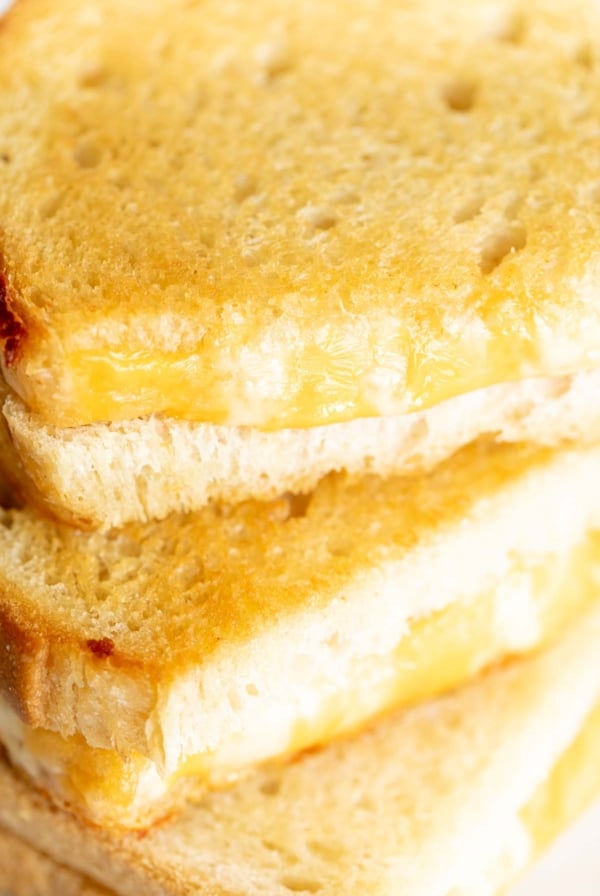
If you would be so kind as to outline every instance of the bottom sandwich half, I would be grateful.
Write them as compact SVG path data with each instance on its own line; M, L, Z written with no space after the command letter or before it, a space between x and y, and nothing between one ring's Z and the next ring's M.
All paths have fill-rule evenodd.
M123 896L176 896L316 893L331 896L353 893L413 896L487 896L504 892L538 854L600 791L600 654L600 610L596 610L574 626L557 646L533 658L504 665L457 692L386 719L359 736L307 754L286 767L264 769L230 791L211 795L146 834L112 834L82 824L28 787L6 764L0 764L0 825L7 839L0 843L0 887L18 896L109 892Z

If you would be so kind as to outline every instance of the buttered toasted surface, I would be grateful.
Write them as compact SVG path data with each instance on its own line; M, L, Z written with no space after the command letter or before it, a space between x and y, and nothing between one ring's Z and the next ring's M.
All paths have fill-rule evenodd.
M413 410L488 384L597 366L600 349L597 128L600 106L599 48L600 11L586 0L517 2L351 0L234 2L29 0L18 4L0 29L1 173L0 210L4 287L4 374L30 407L58 425L130 418L156 411L190 419L278 428Z
M568 452L519 446L491 446L476 442L430 473L414 477L327 477L308 497L285 496L273 502L248 502L234 507L210 506L194 514L171 516L160 522L125 527L105 534L84 532L42 518L29 509L0 510L0 550L4 558L0 594L0 614L5 641L13 641L15 625L27 643L50 642L58 651L63 643L86 643L96 655L161 667L194 655L208 657L221 643L235 645L287 618L298 617L348 601L377 572L429 548L434 558L448 533L459 528L477 542L481 527L507 495L522 512L512 527L517 532L529 509L544 500L561 500L561 516L571 521L563 548L598 514L595 491L586 485L600 462L597 449ZM470 578L481 574L481 564L474 555ZM546 550L555 549L545 531L540 540ZM398 594L397 600L410 602L413 594Z

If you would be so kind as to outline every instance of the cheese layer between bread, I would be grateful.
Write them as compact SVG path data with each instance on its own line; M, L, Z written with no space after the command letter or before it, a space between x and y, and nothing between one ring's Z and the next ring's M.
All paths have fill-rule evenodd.
M427 470L483 434L491 434L499 442L526 442L543 445L590 444L600 441L600 369L571 377L537 378L493 386L455 397L418 413L358 420L309 428L264 432L252 427L218 426L154 416L124 422L65 428L45 424L12 394L4 398L5 385L0 376L0 469L23 499L64 520L107 530L133 520L161 519L174 511L192 511L214 500L233 504L251 498L270 501L285 492L308 494L324 475L339 469L355 475L370 472L383 476L412 474Z
M559 835L600 796L600 707L599 702L583 725L575 740L563 754L544 782L538 786L532 798L521 811L521 820L530 837L534 853L538 854L548 848ZM78 872L61 865L59 870L47 856L43 856L19 839L0 831L0 887L8 890L16 896L29 896L30 875L35 868L36 880L43 880L47 896L61 896L65 882L84 888L86 896L108 896L108 891L89 880L80 880Z
M102 825L145 827L169 811L186 796L207 786L221 787L232 782L253 765L271 758L291 755L357 728L368 719L392 707L430 698L467 680L491 664L542 645L559 635L563 629L597 600L597 581L600 559L600 538L593 534L576 547L525 566L518 562L495 588L466 602L458 602L413 623L393 651L365 658L348 672L347 679L314 694L311 715L298 715L291 725L281 725L276 704L241 736L234 728L211 750L181 758L177 768L166 770L139 754L124 756L113 750L92 748L79 736L65 738L53 732L28 726L4 702L0 703L0 736L13 762L28 773L32 780L81 816Z
M20 895L23 882L38 881L38 891L59 896L70 881L65 868L90 876L121 896L156 890L168 896L181 896L185 893L247 894L295 892L409 894L472 894L494 896L505 892L542 849L600 793L600 711L597 649L600 615L597 605L552 648L529 660L509 663L450 695L388 718L351 741L341 741L285 767L257 773L227 794L208 794L199 804L143 835L94 829L53 808L0 760L0 824L10 835L0 834L0 885ZM58 876L40 859L38 874L32 874L32 845L63 866ZM13 838L21 838L30 845L22 848Z
M540 786L520 815L533 840L536 849L540 851L546 848L591 802L600 797L600 710L600 701L587 719L577 737L560 759L545 782Z

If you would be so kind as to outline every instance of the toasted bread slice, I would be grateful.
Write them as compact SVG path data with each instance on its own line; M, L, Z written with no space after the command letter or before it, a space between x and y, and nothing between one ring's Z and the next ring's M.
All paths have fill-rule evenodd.
M251 498L270 500L287 491L306 494L331 470L386 475L423 472L482 434L491 434L499 441L527 441L545 445L600 441L600 370L567 377L529 380L489 387L448 400L417 414L365 419L316 427L267 433L251 427L229 427L150 416L131 421L66 428L47 425L13 396L6 397L0 417L0 469L17 494L55 516L81 526L107 529L133 521L163 518L171 512L196 510L213 499L234 503Z
M84 533L39 518L28 509L0 513L0 647L1 735L16 762L73 809L102 824L143 826L196 786L227 783L253 764L331 739L397 704L411 702L453 686L509 654L532 649L547 640L596 595L597 530L600 526L600 448L560 451L480 444L471 446L426 476L388 479L330 477L307 498L218 508L106 534Z
M526 377L569 374L597 366L600 350L600 213L596 143L600 98L591 36L600 31L597 3L517 0L509 3L374 0L237 2L172 0L20 0L0 29L2 333L4 374L15 392L46 422L61 426L130 419L155 413L203 422L280 429L419 410L470 390Z
M308 755L282 769L264 771L230 792L211 795L176 819L144 835L114 835L82 826L72 817L52 809L44 797L33 792L2 763L0 767L0 825L59 862L93 878L120 896L190 896L204 892L219 896L289 896L290 892L345 896L349 893L414 896L460 893L494 896L504 890L556 833L600 791L598 752L600 744L600 617L597 609L548 653L498 670L455 694L390 718L352 741L345 741Z

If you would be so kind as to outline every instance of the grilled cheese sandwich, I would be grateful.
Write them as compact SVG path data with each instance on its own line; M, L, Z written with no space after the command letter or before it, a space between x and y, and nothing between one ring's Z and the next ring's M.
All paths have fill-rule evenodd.
M571 374L597 365L600 349L598 219L595 140L600 94L578 54L582 43L599 25L597 9L583 0L561 17L550 0L539 1L526 22L526 53L502 39L476 0L465 0L448 15L441 0L399 6L386 0L346 0L343 6L265 0L259 6L174 3L166 23L163 9L132 0L100 4L88 14L78 1L39 2L17 5L4 22L2 52L5 171L2 210L4 372L11 386L42 419L63 426L128 419L155 413L199 421L273 429L311 426L359 417L415 411L477 388L528 377ZM131 23L146 39L130 52ZM27 77L21 64L21 47L30 47ZM64 65L65 28L74 51Z
M0 31L3 190L0 199L0 334L2 370L12 397L4 409L17 455L8 472L22 491L62 518L103 528L201 506L209 500L269 499L285 490L308 491L330 470L402 474L418 466L406 437L412 418L449 403L457 415L427 447L430 464L486 431L505 433L513 422L501 409L464 429L460 398L494 404L495 390L550 388L560 377L597 376L600 348L597 170L594 146L600 100L586 38L600 25L596 8L583 0L562 16L552 0L508 10L467 0L449 12L442 0L399 5L388 0L346 0L342 6L265 0L258 5L175 2L165 10L132 0L82 7L78 1L16 3ZM541 427L535 439L555 445L572 433L598 438L593 412ZM503 38L513 13L522 23L523 46ZM387 454L376 424L394 419ZM130 23L143 38L130 53ZM292 446L289 463L279 459Z
M278 701L258 707L246 729L223 731L221 739L195 755L180 756L170 768L138 753L125 757L114 750L92 748L79 734L66 739L57 733L26 725L0 697L0 739L14 765L24 770L32 781L49 792L66 807L99 825L146 828L150 822L171 813L177 804L208 787L227 787L257 764L270 758L291 758L307 748L325 744L360 727L391 708L429 699L477 676L489 665L552 642L571 624L596 604L600 579L600 533L566 555L560 551L527 569L516 566L491 593L475 596L467 605L459 602L412 624L392 651L368 657L349 669L345 680L313 682L303 688L300 682L287 696L287 712Z
M284 768L268 768L225 793L212 794L146 834L114 834L80 824L70 816L53 812L45 798L29 790L5 765L0 765L0 825L62 864L122 896L155 891L163 896L183 896L188 893L245 894L300 892L347 893L364 892L421 894L463 892L489 896L505 891L555 835L599 793L598 751L600 683L597 647L599 633L597 609L564 634L560 644L544 654L499 668L454 694L388 718L355 739L342 741L304 756ZM10 858L3 875L9 882L18 877L15 863L20 851Z

